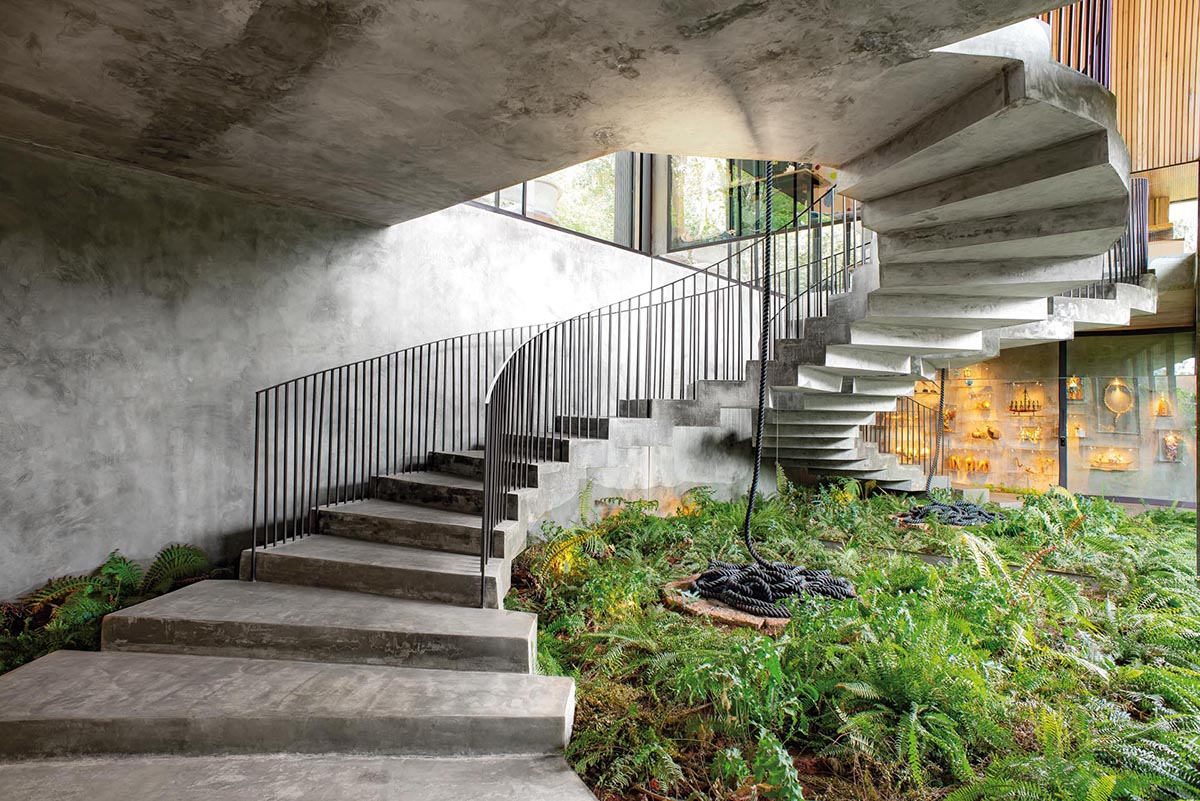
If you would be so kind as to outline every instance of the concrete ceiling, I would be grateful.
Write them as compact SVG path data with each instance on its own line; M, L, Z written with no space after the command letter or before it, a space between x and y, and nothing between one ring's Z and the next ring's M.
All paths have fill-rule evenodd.
M928 50L1029 17L1057 3L1038 0L470 0L8 0L0 5L0 136L297 203L382 225L402 221L614 150L814 161L835 165L866 151L983 80L996 63Z

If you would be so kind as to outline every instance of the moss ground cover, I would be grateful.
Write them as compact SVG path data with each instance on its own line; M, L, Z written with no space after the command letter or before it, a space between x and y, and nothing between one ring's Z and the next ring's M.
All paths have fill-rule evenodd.
M1025 799L1192 798L1200 796L1200 593L1194 580L1195 515L1166 511L1130 518L1114 504L1057 493L1031 496L1003 522L964 531L935 524L925 531L900 531L889 517L912 501L867 493L859 484L844 482L813 491L790 488L763 503L755 524L756 539L771 557L834 571L856 582L857 600L800 600L785 632L777 636L723 628L665 609L659 597L663 584L703 569L709 558L744 561L738 534L746 503L721 503L697 489L679 514L664 518L642 503L618 504L605 518L590 514L576 528L547 530L548 540L523 555L507 605L539 613L539 669L576 677L579 692L575 734L568 756L601 799ZM959 558L955 565L932 566L909 554L888 554L868 545L942 552ZM1043 571L1048 566L1090 573L1098 582L1086 586ZM833 552L818 540L839 539L846 550Z

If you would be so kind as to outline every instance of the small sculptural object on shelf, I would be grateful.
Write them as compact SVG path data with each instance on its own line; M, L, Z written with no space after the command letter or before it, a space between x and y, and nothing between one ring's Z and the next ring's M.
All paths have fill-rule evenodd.
M1082 379L1077 376L1071 376L1066 381L1066 397L1068 401L1075 402L1079 402L1084 400L1084 388Z
M1010 401L1008 408L1012 414L1035 413L1042 410L1043 404L1041 400L1035 398L1031 398L1026 387L1019 398L1015 397Z
M1127 453L1113 449L1096 453L1091 460L1091 466L1097 469L1113 471L1121 471L1128 470L1131 465L1131 461L1130 457Z
M1000 431L995 427L991 425L987 425L973 429L970 433L970 438L982 440L985 439L996 440L1000 440Z
M1156 417L1170 417L1174 415L1169 401L1165 394L1160 394L1157 400L1154 413Z
M1039 443L1042 441L1042 427L1040 426L1028 426L1020 428L1019 439L1020 442Z
M1169 432L1162 437L1161 443L1162 453L1161 460L1165 462L1170 462L1174 463L1180 461L1180 446L1182 442L1182 438L1180 434L1176 432Z

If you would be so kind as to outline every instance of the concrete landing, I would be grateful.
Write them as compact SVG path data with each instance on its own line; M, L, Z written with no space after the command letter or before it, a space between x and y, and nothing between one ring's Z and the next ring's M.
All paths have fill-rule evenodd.
M445 758L287 755L267 756L175 757L128 757L22 761L0 765L0 795L7 801L278 801L563 801L596 801L561 756Z
M0 677L0 758L112 753L140 754L293 753L357 753L440 756L555 753L567 743L573 719L574 685L570 679L509 673L484 673L148 653L58 651Z
M316 535L259 550L256 556L256 577L260 581L337 589L465 606L478 606L480 598L479 558L323 535ZM486 602L489 607L498 607L509 586L509 564L506 560L491 559L485 577ZM249 549L242 554L241 576L248 578L250 554Z
M139 651L414 667L436 669L532 673L535 662L536 616L528 613L472 608L390 598L361 593L257 582L205 581L107 616L103 623L103 650Z
M319 511L319 525L321 533L342 537L476 556L480 553L481 516L425 506L374 499L367 499L323 507ZM492 541L492 556L511 559L523 550L525 543L524 529L513 521L505 521L494 529Z

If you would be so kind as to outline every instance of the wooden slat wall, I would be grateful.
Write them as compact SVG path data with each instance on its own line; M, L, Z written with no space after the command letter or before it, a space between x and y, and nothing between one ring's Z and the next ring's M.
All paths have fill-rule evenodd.
M1112 91L1117 95L1120 129L1130 151L1133 171L1147 170L1200 159L1200 0L1114 0Z

